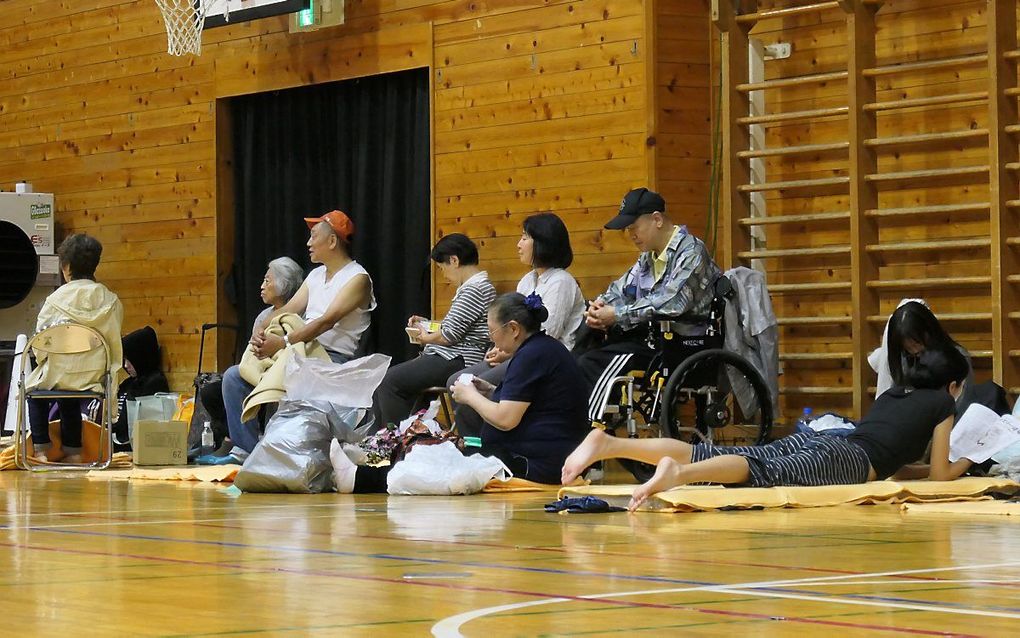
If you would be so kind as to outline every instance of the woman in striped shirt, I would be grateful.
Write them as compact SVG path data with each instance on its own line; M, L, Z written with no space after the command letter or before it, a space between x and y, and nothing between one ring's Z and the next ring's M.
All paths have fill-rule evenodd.
M419 357L390 367L375 395L374 405L378 426L399 422L409 416L422 391L432 386L442 386L450 375L457 371L481 361L488 346L489 336L486 319L488 309L496 296L496 292L485 271L480 269L477 246L465 235L457 233L445 236L434 247L430 256L437 265L446 280L458 285L449 311L435 331L424 330L421 326L429 321L416 315L408 319L408 328L425 347Z

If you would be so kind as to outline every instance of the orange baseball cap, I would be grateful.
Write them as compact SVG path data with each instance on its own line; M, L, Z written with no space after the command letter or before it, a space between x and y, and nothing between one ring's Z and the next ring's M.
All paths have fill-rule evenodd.
M310 229L320 222L325 221L339 237L346 241L350 241L354 234L355 230L354 225L350 218L343 212L339 210L334 210L320 217L308 218L304 218Z

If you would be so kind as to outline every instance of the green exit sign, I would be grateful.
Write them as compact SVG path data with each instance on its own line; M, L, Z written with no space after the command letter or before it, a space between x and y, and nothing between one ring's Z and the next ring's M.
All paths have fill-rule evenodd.
M315 0L311 0L307 9L298 12L297 17L297 23L300 28L309 27L315 24Z
M307 8L293 13L290 28L291 32L309 31L344 24L344 0L309 0Z

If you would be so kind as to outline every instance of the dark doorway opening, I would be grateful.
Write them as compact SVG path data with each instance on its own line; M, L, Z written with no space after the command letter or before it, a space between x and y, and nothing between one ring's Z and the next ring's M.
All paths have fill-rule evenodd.
M238 318L244 336L262 307L258 292L269 260L288 255L308 270L312 267L305 244L309 232L302 218L318 216L336 208L346 212L355 223L354 257L371 274L378 303L369 335L369 351L386 353L399 362L414 354L402 327L410 314L429 315L430 294L427 264L430 236L429 91L427 68L238 97L229 99L232 135L234 222L234 263L227 289L233 291Z

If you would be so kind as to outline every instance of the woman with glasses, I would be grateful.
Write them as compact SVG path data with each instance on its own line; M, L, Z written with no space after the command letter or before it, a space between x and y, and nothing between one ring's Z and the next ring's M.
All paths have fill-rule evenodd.
M583 439L590 426L586 418L586 396L580 371L572 355L561 342L542 332L541 327L549 316L538 295L523 296L519 293L507 293L496 299L488 313L487 324L492 341L502 350L512 355L503 382L497 387L476 378L470 383L456 383L452 389L455 400L476 410L485 420L480 435L482 447L471 449L485 456L496 456L519 478L541 483L558 484L564 461ZM333 457L337 491L343 493L385 492L389 467L357 466L342 453Z

